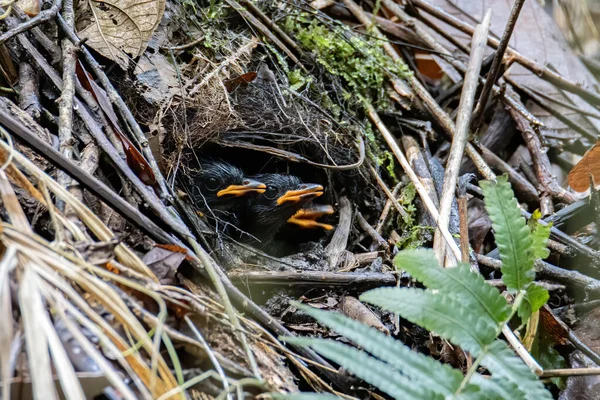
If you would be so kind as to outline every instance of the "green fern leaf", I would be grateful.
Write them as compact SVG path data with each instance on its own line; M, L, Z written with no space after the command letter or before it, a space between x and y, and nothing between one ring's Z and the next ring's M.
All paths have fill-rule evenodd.
M487 352L481 361L481 365L485 366L492 374L497 379L504 379L518 387L525 395L527 400L539 400L552 399L551 393L547 391L542 383L536 376L507 346L503 341L497 340L488 347Z
M549 297L548 291L544 288L533 283L527 287L525 295L518 309L518 314L522 322L525 323L529 318L532 313L537 311L548 301Z
M478 182L484 194L485 207L489 215L495 235L495 240L499 251L502 264L501 270L503 274L502 278L509 291L518 291L523 289L534 280L535 274L533 267L532 236L520 212L517 202L506 175L497 176L497 182L483 181Z
M514 384L504 379L500 379L493 377L476 374L471 378L471 383L481 388L481 391L490 399L499 400L503 399L516 400L526 400L525 393Z
M347 345L330 340L287 337L282 339L289 343L309 347L355 374L355 375L396 399L433 400L443 400L444 396L435 393L420 385L416 385L389 365L372 357L367 354Z
M434 289L453 297L465 308L474 310L476 308L480 310L482 315L485 315L498 324L504 322L510 314L510 308L498 289L487 284L481 275L472 272L468 264L460 264L454 268L443 268L439 267L435 253L430 249L416 249L401 251L394 259L397 268L407 271L412 276L430 289Z
M481 318L480 314L474 313L453 298L439 293L411 288L379 288L367 292L360 296L361 300L370 303L388 311L396 313L410 321L438 334L442 337L457 345L476 356L496 338L498 325L488 318Z
M535 210L532 216L529 221L530 229L532 233L532 241L533 239L532 248L533 256L534 260L540 259L544 259L548 257L550 253L547 247L547 243L550 236L551 228L552 224L542 225L539 221L541 217L541 214L539 210Z
M324 311L296 303L294 305L314 318L321 323L329 327L383 361L398 369L401 373L414 380L419 384L445 396L451 395L456 392L462 382L463 376L461 372L424 355L411 350L400 342L364 324L337 313Z

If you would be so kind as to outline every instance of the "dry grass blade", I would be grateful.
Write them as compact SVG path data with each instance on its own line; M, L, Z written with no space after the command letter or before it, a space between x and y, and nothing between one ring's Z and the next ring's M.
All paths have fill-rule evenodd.
M14 247L9 247L4 250L3 258L0 262L0 321L4 321L0 325L0 379L2 383L1 393L4 400L10 398L10 386L11 370L10 363L11 345L13 337L13 332L11 294L9 286L9 273L15 266L17 262L16 255L16 251Z
M40 322L47 337L52 361L66 399L81 399L85 398L83 390L75 373L73 366L49 317L45 311L39 314L40 318ZM36 293L41 293L41 288L42 282L36 275L31 285L36 285Z
M38 277L30 268L25 268L22 273L19 288L19 302L23 321L29 369L31 374L34 398L53 400L58 399L53 380L52 371L48 349L48 343L47 338L42 321L45 311L38 285Z
M10 184L4 171L0 169L0 195L2 198L5 209L15 227L27 233L32 233L31 227Z
M23 167L28 173L41 182L59 198L69 205L87 227L102 241L109 241L115 238L114 233L87 207L64 188L42 171L32 162L9 146L4 141L0 141L0 147L7 153L12 155L17 163ZM117 257L121 263L130 267L137 271L141 272L157 281L157 279L149 268L129 249L125 245L119 244L115 250Z

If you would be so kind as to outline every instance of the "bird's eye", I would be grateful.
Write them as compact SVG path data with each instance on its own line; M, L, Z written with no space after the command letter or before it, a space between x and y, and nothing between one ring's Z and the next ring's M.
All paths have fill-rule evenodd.
M279 191L277 187L276 186L268 185L265 192L264 193L265 198L270 199L268 200L273 200L278 197Z
M211 190L209 191L214 191L218 189L220 184L219 180L213 177L210 177L205 180L205 185L206 189Z

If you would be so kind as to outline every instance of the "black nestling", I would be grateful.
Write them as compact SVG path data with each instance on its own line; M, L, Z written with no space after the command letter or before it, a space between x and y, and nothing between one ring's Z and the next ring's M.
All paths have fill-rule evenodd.
M266 185L254 179L246 178L242 170L231 164L221 161L205 161L200 163L200 170L189 177L190 181L187 186L189 195L196 208L200 210L210 219L221 221L237 226L239 222L240 213L244 210L250 196L266 192Z
M275 236L301 208L309 202L323 194L323 186L316 184L304 183L297 177L292 175L272 174L261 174L252 177L256 180L266 184L266 191L249 202L243 219L241 228L252 236L253 240L251 242L259 247L263 248L268 245L274 240Z

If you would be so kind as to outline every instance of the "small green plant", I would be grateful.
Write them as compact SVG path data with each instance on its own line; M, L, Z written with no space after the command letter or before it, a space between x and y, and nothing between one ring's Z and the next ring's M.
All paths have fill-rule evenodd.
M288 32L294 35L302 47L312 52L315 56L317 61L331 74L342 77L353 92L373 100L383 97L383 84L387 73L402 77L410 73L408 68L403 62L395 62L385 54L381 40L365 37L361 37L344 25L331 21L325 23L309 13L303 12L290 12L285 22L285 27Z
M433 251L426 249L404 250L394 259L397 266L425 285L427 289L407 288L380 288L363 293L361 300L398 315L433 332L471 354L475 360L466 374L423 354L412 351L400 342L370 327L336 313L324 311L301 305L297 306L317 320L355 343L361 350L336 341L312 338L284 338L286 342L309 347L343 367L395 399L523 399L540 400L553 398L542 383L510 348L498 337L502 329L517 313L524 324L532 312L537 311L547 299L547 292L534 284L534 260L547 255L545 248L550 229L534 219L528 225L520 213L518 205L506 176L501 176L494 182L479 182L485 196L485 205L491 219L502 263L503 281L515 300L511 306L497 288L488 285L480 274L473 272L468 264L460 264L454 268L440 268Z

